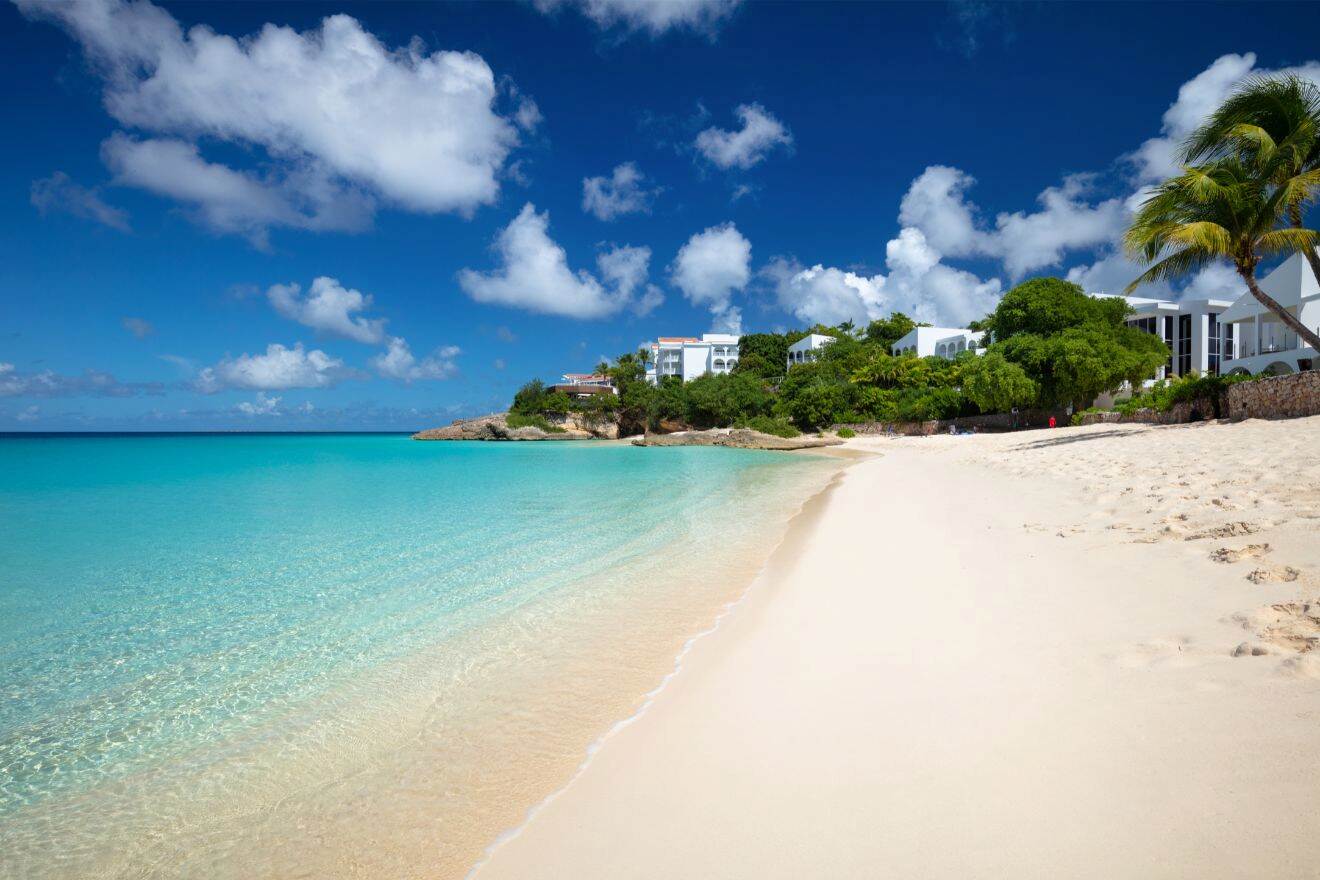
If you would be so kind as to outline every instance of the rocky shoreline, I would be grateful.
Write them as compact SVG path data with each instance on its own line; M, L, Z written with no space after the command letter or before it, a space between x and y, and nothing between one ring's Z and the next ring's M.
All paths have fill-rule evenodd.
M552 440L590 440L599 438L589 432L569 428L558 432L548 432L533 426L513 428L507 424L507 413L495 413L479 417L455 420L448 426L424 430L412 435L413 440L531 441Z
M718 446L736 448L786 451L842 445L843 440L822 436L806 436L786 438L743 428L675 431L667 433L650 433L632 438L632 446ZM612 435L604 432L596 434L576 428L567 428L558 432L549 432L537 427L510 427L507 423L507 413L495 413L479 417L456 420L448 426L424 430L412 435L413 440L522 441L615 439Z
M728 428L699 431L685 431L663 434L647 434L632 439L632 444L638 446L717 446L734 448L788 451L842 445L844 441L837 438L818 436L781 437L745 428Z

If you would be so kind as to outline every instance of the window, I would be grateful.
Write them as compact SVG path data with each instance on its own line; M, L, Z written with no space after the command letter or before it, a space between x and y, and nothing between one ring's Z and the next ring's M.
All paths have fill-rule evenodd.
M1172 316L1165 316L1163 319L1163 341L1170 350L1170 356L1166 363L1164 370L1164 378L1173 374L1173 361L1174 341L1173 328L1174 320Z
M1208 352L1207 375L1218 375L1220 371L1221 348L1220 327L1217 314L1208 314L1208 333L1207 338Z
M1177 349L1178 363L1177 374L1181 376L1190 372L1192 367L1192 315L1178 315L1178 345Z

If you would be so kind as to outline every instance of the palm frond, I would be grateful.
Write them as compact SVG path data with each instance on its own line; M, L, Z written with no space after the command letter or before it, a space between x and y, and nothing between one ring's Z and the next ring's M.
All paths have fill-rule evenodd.
M1125 293L1130 294L1143 284L1177 278L1199 270L1215 261L1215 255L1198 249L1189 247L1172 253L1149 267L1125 288Z
M1229 255L1232 247L1232 236L1229 230L1217 223L1203 220L1173 225L1166 234L1168 242L1172 245L1181 245L1187 248L1192 248L1219 255Z
M1263 257L1281 253L1304 252L1320 245L1320 232L1303 228L1283 228L1270 231L1259 237L1256 242L1256 248Z

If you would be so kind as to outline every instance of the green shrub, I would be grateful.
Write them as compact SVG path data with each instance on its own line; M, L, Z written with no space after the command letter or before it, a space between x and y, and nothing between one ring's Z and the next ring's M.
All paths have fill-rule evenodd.
M846 426L840 428L837 432L837 436L844 439L854 438L856 436L856 432Z
M740 422L734 426L741 428L746 428L784 438L792 438L800 435L800 431L787 420L762 415L758 415Z
M506 416L506 422L510 428L534 427L549 433L565 433L565 428L552 424L542 415L511 412Z

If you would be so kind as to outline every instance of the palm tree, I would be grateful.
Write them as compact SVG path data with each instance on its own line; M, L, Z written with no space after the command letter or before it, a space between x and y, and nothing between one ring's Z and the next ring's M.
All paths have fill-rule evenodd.
M1275 186L1286 187L1290 181L1320 169L1320 88L1310 81L1293 75L1281 77L1254 77L1237 89L1182 145L1182 159L1187 165L1209 158L1238 154ZM1293 228L1303 229L1303 208L1319 194L1313 184L1292 187L1292 199L1284 206L1288 222ZM1312 246L1302 251L1316 279L1320 283L1320 257Z
M1142 283L1186 275L1221 259L1230 261L1254 297L1311 346L1320 352L1320 337L1260 288L1254 272L1263 257L1303 250L1312 251L1320 241L1320 233L1305 228L1279 227L1280 217L1297 198L1297 189L1320 186L1320 170L1306 172L1279 186L1265 180L1237 156L1227 156L1163 182L1142 205L1124 236L1124 246L1130 255L1152 265L1126 288L1129 293Z

